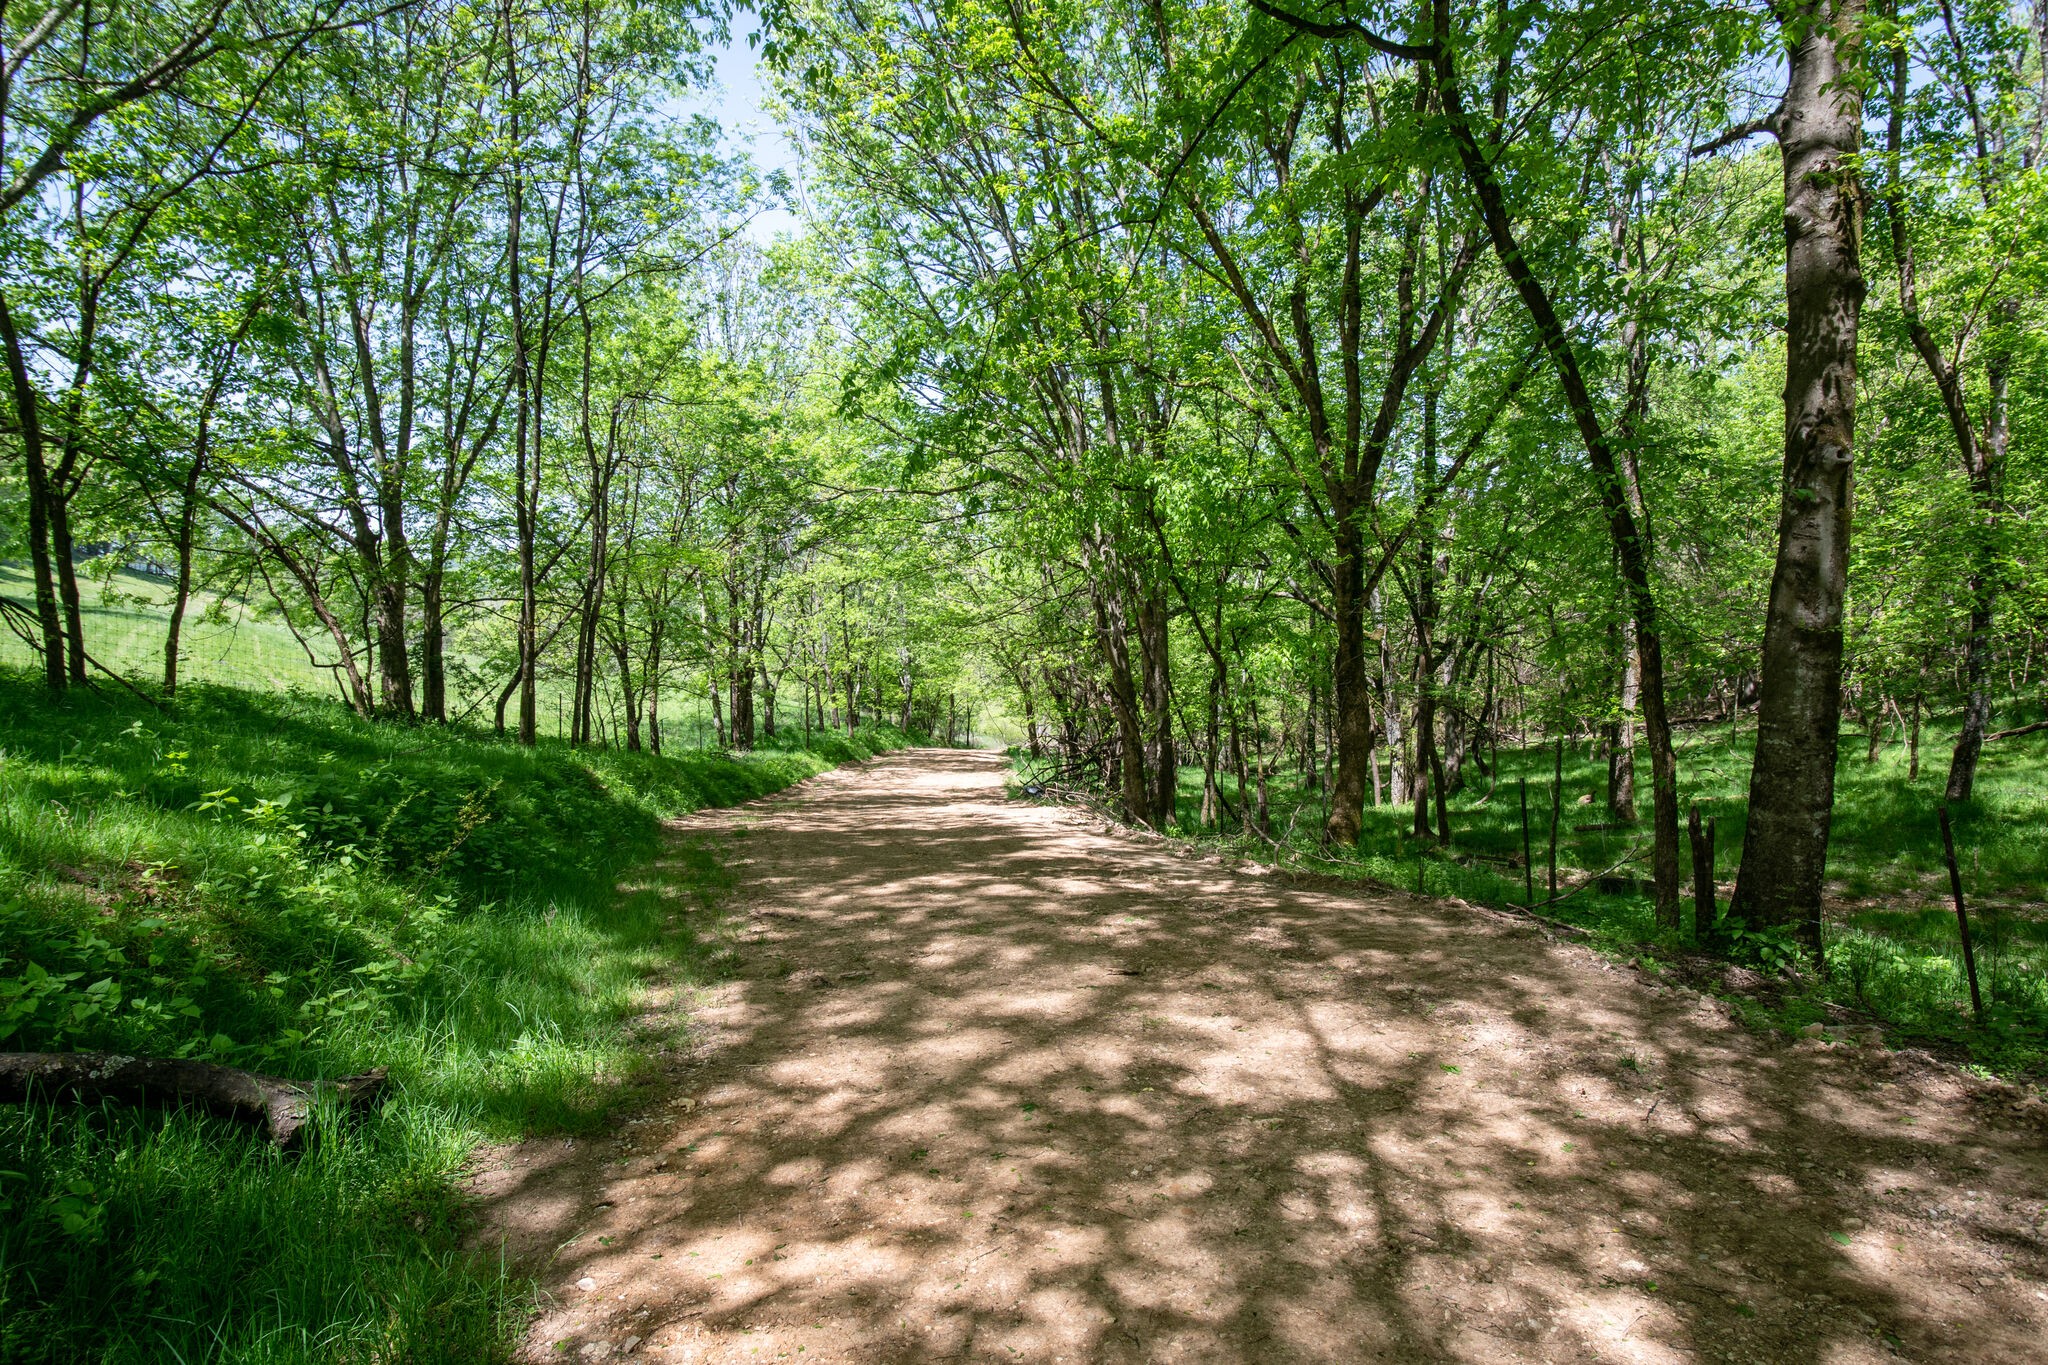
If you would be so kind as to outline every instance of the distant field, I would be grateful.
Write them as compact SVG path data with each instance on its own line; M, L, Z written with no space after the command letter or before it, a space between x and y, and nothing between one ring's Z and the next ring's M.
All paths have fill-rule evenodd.
M340 695L332 670L313 664L289 628L250 603L198 592L190 605L182 634L180 682L206 682L264 690L305 690L327 698ZM99 662L133 679L152 684L162 679L164 645L174 585L166 580L123 570L103 584L96 575L81 578L87 653ZM711 716L701 691L670 691L661 711L667 740L679 747L707 747L714 737ZM568 689L556 683L544 662L539 690L539 727L542 735L564 736L568 717ZM488 726L502 674L488 686L464 692L458 680L451 680L450 717ZM0 564L0 595L33 608L34 594L29 568L21 563ZM33 669L40 658L15 632L0 628L0 664ZM802 721L791 687L780 714L801 735ZM322 665L337 657L324 639L308 639ZM457 649L451 661L477 662Z
M316 667L288 628L277 621L260 619L251 605L202 593L193 595L182 634L180 679L277 690L301 688L332 696L335 684L328 669ZM158 578L121 570L104 584L94 576L81 581L86 649L94 659L126 675L146 680L161 679L166 628L175 585ZM32 608L35 593L27 565L0 564L0 594ZM40 657L12 630L0 631L0 663L33 668ZM320 653L323 663L335 657L328 651Z

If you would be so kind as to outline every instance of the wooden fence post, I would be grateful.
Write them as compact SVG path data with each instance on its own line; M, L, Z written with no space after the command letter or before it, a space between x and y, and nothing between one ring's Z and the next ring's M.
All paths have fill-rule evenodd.
M1960 874L1947 805L1943 803L1938 809L1939 822L1959 928L1960 937L1974 1016L1980 1027L1985 1020Z
M1533 862L1528 801L1528 784L1525 776L1519 780L1521 828L1524 857L1525 883L1525 905L1534 908L1533 876Z
M1558 895L1557 862L1558 839L1562 797L1562 737L1554 741L1554 763L1549 834L1548 875L1548 887L1549 899L1554 902Z
M1704 830L1699 806L1696 802L1691 805L1689 815L1689 832L1692 848L1695 910L1695 940L1704 947L1714 939L1715 903L1713 822L1705 822Z

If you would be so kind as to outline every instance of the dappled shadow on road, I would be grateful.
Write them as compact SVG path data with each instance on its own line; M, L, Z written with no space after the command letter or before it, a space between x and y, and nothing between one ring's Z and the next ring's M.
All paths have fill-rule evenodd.
M738 974L693 1007L694 1051L655 1106L610 1141L514 1148L479 1179L490 1228L553 1295L529 1348L537 1359L632 1350L671 1360L1797 1360L2036 1360L2048 1327L2041 1203L2048 1181L2038 1130L1984 1108L1955 1077L1848 1049L1786 1048L1741 1031L1710 1000L1646 983L1528 925L1462 906L1245 873L1004 797L995 759L928 750L825 776L786 795L691 822L687 836L725 838L738 890L721 911L738 937Z

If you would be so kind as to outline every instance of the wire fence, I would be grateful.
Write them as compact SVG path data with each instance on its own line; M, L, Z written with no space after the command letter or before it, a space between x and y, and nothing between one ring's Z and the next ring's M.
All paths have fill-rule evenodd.
M180 680L266 689L300 688L318 692L333 692L331 671L316 665L286 626L256 618L245 605L203 594L194 596L181 630ZM129 678L152 681L163 676L168 623L173 594L172 585L144 575L123 572L109 581L81 582L81 620L87 653L100 664ZM0 630L0 663L32 669L41 666L40 652L13 630ZM32 608L35 590L25 565L0 565L0 595Z
M208 683L261 690L299 690L341 698L331 649L322 653L318 639L312 642L316 662L290 628L232 599L196 592L181 629L179 683ZM99 664L141 684L155 684L162 679L173 586L165 580L124 570L109 577L81 581L81 615L87 653ZM706 748L717 745L719 727L700 688L666 693L658 710L664 746ZM449 716L473 725L491 726L503 677L484 676L465 659L451 659ZM542 737L567 737L571 724L571 690L568 679L544 665L537 688L537 724ZM33 612L34 586L26 564L0 564L0 595ZM39 651L13 630L0 626L0 664L34 671L42 665ZM623 745L627 728L615 696L599 694L594 718L602 740ZM778 731L801 737L806 721L798 703L780 708ZM517 726L516 696L506 710L508 726ZM765 699L756 700L765 721Z

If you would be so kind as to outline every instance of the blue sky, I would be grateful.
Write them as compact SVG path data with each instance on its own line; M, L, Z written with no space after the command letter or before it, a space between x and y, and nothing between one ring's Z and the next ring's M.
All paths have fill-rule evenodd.
M758 67L758 52L746 39L756 29L752 14L736 14L732 41L718 51L715 83L711 90L678 102L681 113L708 113L720 122L729 148L747 150L763 171L781 170L794 177L798 168L795 150L763 107L763 79ZM779 233L797 230L800 221L787 210L777 209L762 213L750 226L749 237L765 243Z

